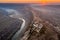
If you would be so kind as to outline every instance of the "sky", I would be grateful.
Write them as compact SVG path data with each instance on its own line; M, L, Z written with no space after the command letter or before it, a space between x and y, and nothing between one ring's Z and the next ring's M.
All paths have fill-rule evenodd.
M60 0L0 0L0 3L36 3L47 4L57 3L58 5L60 2Z

